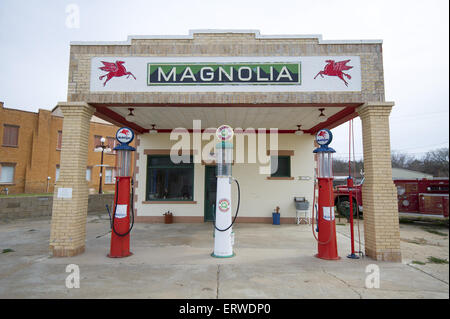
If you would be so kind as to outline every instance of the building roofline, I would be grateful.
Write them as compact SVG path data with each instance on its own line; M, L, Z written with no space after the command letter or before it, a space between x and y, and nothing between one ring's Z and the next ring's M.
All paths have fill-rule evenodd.
M189 35L129 35L126 41L71 41L69 45L131 45L132 40L190 40L194 39L194 34L223 34L227 33L240 34L254 34L256 39L318 39L318 44L382 44L383 40L323 40L321 34L301 35L261 35L259 30L247 29L195 29L193 30L189 30Z

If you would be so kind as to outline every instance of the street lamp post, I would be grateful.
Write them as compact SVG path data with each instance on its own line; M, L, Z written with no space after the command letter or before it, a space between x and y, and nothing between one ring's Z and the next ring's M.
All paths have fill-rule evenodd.
M99 190L99 194L102 194L102 184L103 166L103 162L105 149L109 148L108 147L105 143L106 140L103 136L100 140L101 144L96 147L96 150L100 151L101 148L101 160L100 171Z

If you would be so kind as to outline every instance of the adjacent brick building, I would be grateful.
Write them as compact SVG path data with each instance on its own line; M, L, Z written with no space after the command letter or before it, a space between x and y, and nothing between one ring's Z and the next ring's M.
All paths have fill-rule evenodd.
M37 113L7 108L0 101L0 139L1 143L0 150L0 194L5 194L7 189L9 194L24 193L46 193L53 192L55 183L59 176L59 172L63 118L61 111L57 107L51 111L40 109ZM101 152L94 152L94 148L99 145L101 136L107 139L105 143L112 148L115 144L115 134L118 127L100 119L93 117L90 123L89 138L88 163L86 169L86 176L90 193L98 192L101 157ZM104 154L104 164L109 166L103 169L103 191L114 191L114 169L116 162L116 155L112 152Z

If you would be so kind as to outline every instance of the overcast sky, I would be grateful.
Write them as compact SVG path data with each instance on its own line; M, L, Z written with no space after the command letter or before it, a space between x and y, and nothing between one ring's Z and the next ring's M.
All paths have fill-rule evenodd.
M0 101L4 101L6 107L34 111L53 108L57 102L66 100L70 41L123 41L130 35L187 35L190 29L259 29L263 35L280 34L322 34L324 40L371 39L382 39L384 65L386 100L396 102L391 115L391 149L419 156L431 149L449 146L449 0L408 1L316 0L217 0L101 1L0 0ZM348 125L344 124L333 131L335 139L332 145L342 157L348 156ZM67 11L69 4L75 4L79 9L80 19L79 28L66 27ZM356 156L362 155L361 121L355 119Z

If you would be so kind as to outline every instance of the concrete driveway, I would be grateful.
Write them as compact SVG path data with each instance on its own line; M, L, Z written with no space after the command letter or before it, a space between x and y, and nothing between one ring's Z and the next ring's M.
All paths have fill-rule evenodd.
M342 259L338 261L326 261L315 258L316 244L309 225L288 225L238 224L234 229L236 234L235 247L236 257L228 259L217 259L210 257L213 245L212 224L136 224L132 234L131 246L134 255L123 259L111 259L106 257L110 244L109 221L107 215L88 216L86 250L84 254L69 258L50 258L48 251L50 228L50 219L28 219L0 222L0 294L1 298L322 298L449 298L448 264L431 264L426 261L429 256L448 260L448 229L439 230L440 235L433 234L418 226L401 225L403 263L377 262L369 258L354 260L346 259L350 245L348 226L337 225L339 252ZM66 288L66 267L70 264L78 265L80 272L80 288ZM366 266L375 264L380 270L380 288L366 288ZM15 250L1 253L5 249ZM415 262L426 262L422 266Z

